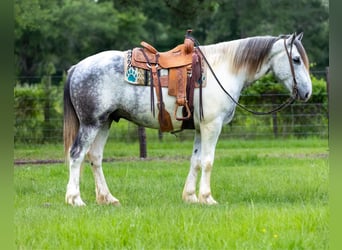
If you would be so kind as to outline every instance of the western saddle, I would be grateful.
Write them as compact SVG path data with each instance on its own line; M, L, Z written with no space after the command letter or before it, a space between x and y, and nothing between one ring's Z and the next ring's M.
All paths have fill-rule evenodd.
M202 88L201 83L202 78L201 59L194 45L194 42L189 34L193 31L188 30L185 36L184 44L180 44L171 50L166 52L159 52L151 45L146 42L142 41L141 44L143 48L133 48L131 64L134 67L141 68L150 71L151 79L151 110L155 116L154 103L154 95L153 88L155 88L158 101L157 106L159 110L158 116L161 132L168 132L173 130L173 128L170 115L164 106L161 88L162 86L161 81L160 70L164 69L168 70L168 76L167 80L168 90L168 94L176 97L176 100L174 114L175 119L181 121L189 120L192 116L193 110L193 95L195 84L199 84L200 90L200 103L202 102L201 99ZM179 106L183 106L182 117L177 117L177 111Z

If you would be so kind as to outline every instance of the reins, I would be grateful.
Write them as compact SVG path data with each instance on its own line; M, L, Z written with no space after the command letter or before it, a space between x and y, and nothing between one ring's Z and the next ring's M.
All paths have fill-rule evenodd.
M264 112L256 111L249 109L245 106L241 104L232 97L226 90L222 85L208 61L204 54L200 48L200 44L199 43L194 37L190 36L189 36L193 41L196 47L201 54L206 63L214 77L216 81L225 94L228 95L231 100L238 106L246 111L255 115L266 115L274 113L279 111L287 107L293 103L296 99L298 95L297 82L295 76L294 67L291 58L292 54L292 50L294 39L292 40L289 54L286 43L286 38L284 38L284 44L287 56L288 57L290 66L291 72L293 79L293 90L294 96L295 97L291 96L285 102L281 104L277 107L269 111Z

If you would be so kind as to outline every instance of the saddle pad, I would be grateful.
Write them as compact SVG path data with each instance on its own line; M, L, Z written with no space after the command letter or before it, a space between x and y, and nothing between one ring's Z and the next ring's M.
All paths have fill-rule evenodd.
M132 50L129 50L125 52L124 64L124 80L129 83L133 85L144 86L150 86L151 84L151 77L150 72L151 71L131 66L131 62L132 54ZM161 85L163 87L168 87L169 77L169 70L167 69L161 69L159 70ZM202 59L202 87L206 87L206 69L205 64ZM198 82L195 87L197 88L201 85Z

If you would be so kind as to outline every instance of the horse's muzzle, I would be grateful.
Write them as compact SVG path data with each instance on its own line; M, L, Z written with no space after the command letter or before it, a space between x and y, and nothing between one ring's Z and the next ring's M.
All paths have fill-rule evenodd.
M299 91L297 95L297 99L301 101L305 101L304 102L308 101L311 96L311 91Z

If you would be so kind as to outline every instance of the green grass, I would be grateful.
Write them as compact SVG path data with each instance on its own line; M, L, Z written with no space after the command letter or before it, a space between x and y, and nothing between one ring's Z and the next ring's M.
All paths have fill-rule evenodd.
M140 161L138 143L125 144L108 141L105 157L114 161L104 163L104 170L111 192L121 201L122 207L102 206L95 204L94 182L90 168L86 166L83 171L81 182L81 195L88 206L80 208L73 208L63 203L68 175L68 169L64 164L26 165L15 167L14 172L15 200L15 215L14 219L16 244L17 249L320 249L328 249L328 224L329 218L328 195L328 146L326 140L315 139L261 140L257 141L221 140L217 146L215 162L212 175L212 190L214 198L220 203L216 206L193 205L182 203L181 194L188 170L192 143L188 141L180 142L168 138L165 142L148 142L148 159ZM46 145L35 149L29 146L16 148L14 154L16 159L60 159L61 146Z

